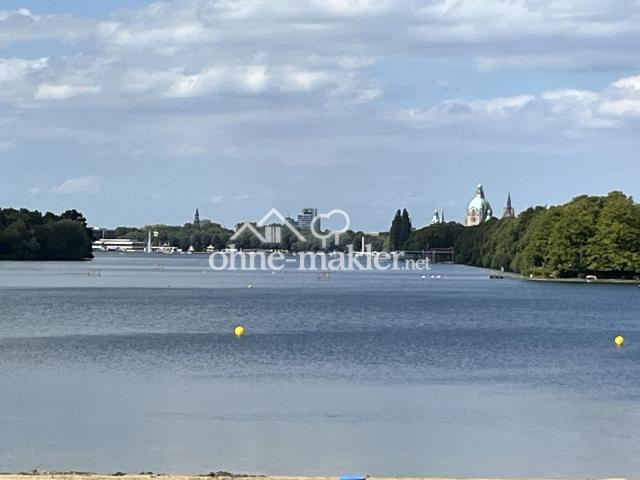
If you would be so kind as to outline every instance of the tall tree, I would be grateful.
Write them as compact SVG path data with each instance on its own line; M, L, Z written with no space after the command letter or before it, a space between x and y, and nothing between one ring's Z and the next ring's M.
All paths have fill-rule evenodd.
M405 248L405 245L409 239L412 231L412 226L409 214L406 208L402 212L400 224L400 234L399 238L400 248Z
M389 235L390 239L390 243L392 250L399 250L401 247L401 239L402 219L402 215L400 210L398 209L392 221Z

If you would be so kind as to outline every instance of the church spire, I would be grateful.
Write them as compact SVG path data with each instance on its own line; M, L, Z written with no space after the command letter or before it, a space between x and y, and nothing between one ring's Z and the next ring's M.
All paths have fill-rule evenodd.
M512 202L510 192L508 194L507 203L505 209L504 208L503 218L513 218L517 215L515 215L515 210L512 206Z
M193 220L194 225L199 226L200 224L200 217L198 208L197 207L195 213L194 218L194 222Z

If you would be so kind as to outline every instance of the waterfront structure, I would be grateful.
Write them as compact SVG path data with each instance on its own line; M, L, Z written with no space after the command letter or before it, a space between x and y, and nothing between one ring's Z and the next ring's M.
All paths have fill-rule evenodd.
M515 210L512 206L511 196L509 191L507 202L502 218L512 218L516 217Z
M478 184L475 195L469 204L467 209L465 221L465 226L469 227L478 225L492 218L493 214L491 206L486 198L482 184Z
M302 213L298 215L296 224L299 229L304 230L310 230L314 219L318 214L317 208L303 208ZM315 229L319 231L321 227L320 224L320 220L318 220L315 225Z
M145 251L146 245L144 241L139 241L128 239L103 239L94 241L92 247L93 251L108 251L131 252L137 251L141 252Z

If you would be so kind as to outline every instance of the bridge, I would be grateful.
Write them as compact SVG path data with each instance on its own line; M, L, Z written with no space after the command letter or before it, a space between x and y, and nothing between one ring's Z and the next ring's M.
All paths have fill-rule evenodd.
M404 251L404 258L413 260L422 259L428 259L432 263L441 263L443 262L454 263L455 259L455 252L453 247L447 248L434 248L416 251Z

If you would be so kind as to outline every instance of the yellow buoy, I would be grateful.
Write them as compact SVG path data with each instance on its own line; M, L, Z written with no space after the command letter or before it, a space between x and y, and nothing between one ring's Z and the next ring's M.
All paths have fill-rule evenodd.
M614 341L617 346L623 346L625 341L624 337L620 335L619 335L615 337Z
M237 326L234 331L236 337L243 337L245 334L245 328L242 326Z

